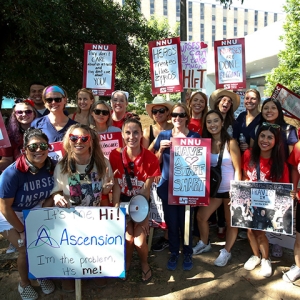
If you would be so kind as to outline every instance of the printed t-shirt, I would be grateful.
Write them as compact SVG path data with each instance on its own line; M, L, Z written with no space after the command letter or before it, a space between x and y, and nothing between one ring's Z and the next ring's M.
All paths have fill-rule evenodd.
M99 206L101 199L101 194L103 185L107 182L109 177L112 177L112 170L109 161L105 158L106 167L108 168L108 172L103 179L98 177L97 170L95 164L92 170L89 174L85 175L85 170L88 165L81 165L75 164L77 173L67 174L63 174L60 163L57 164L54 171L54 186L51 192L51 194L58 192L63 192L63 195L68 202L73 205L88 206Z
M203 131L202 124L202 119L198 119L192 118L190 120L190 124L189 122L188 127L189 130L197 133L201 135L202 135L202 129Z
M46 165L41 168L37 174L35 175L28 171L26 172L22 172L16 168L16 162L7 167L4 171L0 177L0 198L4 199L9 198L14 198L14 201L12 205L13 210L17 211L21 211L24 209L30 209L36 206L40 202L48 198L53 187L53 176L48 170Z
M46 116L33 120L32 124L31 125L32 127L40 129L48 136L49 142L50 143L61 141L62 141L66 131L67 131L70 126L78 123L75 121L70 119L69 118L67 123L61 130L57 131L53 125L51 123L47 114Z
M257 181L257 175L256 168L255 166L251 167L250 165L251 153L249 149L248 149L244 152L243 157L243 169L246 173L247 177L250 181ZM260 157L260 180L263 181L273 181L270 177L270 171L272 163L271 159L269 157L268 159ZM289 172L288 167L286 163L284 163L284 169L283 174L279 181L275 181L278 182L285 183L289 183Z
M118 171L114 176L118 181L121 190L121 194L123 194L130 197L139 194L139 190L143 187L147 179L153 177L160 176L161 172L160 171L159 162L156 156L151 152L145 148L141 147L142 150L138 157L134 161L134 176L131 180L132 186L132 190L129 190L127 184L125 176L124 165L130 173L129 164L130 160L127 154L125 146L121 155L120 149L115 149L110 153L109 160L111 164L114 173L117 169ZM123 158L123 164L122 161L122 156Z

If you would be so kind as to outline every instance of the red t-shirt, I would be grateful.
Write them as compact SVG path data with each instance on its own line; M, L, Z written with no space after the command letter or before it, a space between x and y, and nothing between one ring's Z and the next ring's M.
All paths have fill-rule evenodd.
M160 176L161 174L159 163L158 159L153 153L146 149L142 147L142 150L140 154L134 161L134 176L131 180L132 185L132 189L130 192L127 186L125 175L124 165L126 169L127 167L128 173L132 170L129 167L129 162L131 162L127 154L125 147L121 157L120 149L114 149L110 154L109 159L113 172L118 171L113 177L117 178L121 189L121 193L127 196L133 196L139 194L139 190L141 189L148 178L153 177ZM122 162L122 156L123 157L124 167Z
M188 129L191 131L192 131L199 133L202 137L202 129L203 131L202 124L202 119L196 119L192 118L191 117L190 122L188 125Z
M251 181L257 181L257 174L255 166L254 167L250 167L250 163L251 153L249 149L248 149L244 152L243 157L243 167L242 165L243 170L246 175L247 179ZM270 173L271 165L272 163L270 159L268 159L260 157L260 180L263 181L272 181L270 178ZM289 172L288 167L286 163L284 163L284 168L283 175L281 178L278 182L285 183L289 183Z

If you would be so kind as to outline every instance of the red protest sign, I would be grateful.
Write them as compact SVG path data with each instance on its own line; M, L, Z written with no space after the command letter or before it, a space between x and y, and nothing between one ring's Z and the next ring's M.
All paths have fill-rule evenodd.
M65 152L63 146L62 142L56 142L48 144L50 145L49 149L48 156L57 161L61 159L63 156Z
M210 185L210 163L211 143L211 139L191 138L171 138L172 144L170 151L170 162L169 187L168 204L172 205L205 205L203 206L209 205Z
M163 40L153 41L149 42L149 47L150 69L152 85L152 94L158 94L180 92L183 90L182 83L182 66L181 59L180 42L180 38L178 37L176 38L171 38Z
M245 38L239 38L237 39L232 39L217 41L214 42L215 67L216 85L216 89L226 89L231 90L246 89L246 80L245 47Z
M123 141L121 132L113 132L109 133L103 133L99 134L100 144L100 146L105 157L108 158L112 150L116 149L117 148L122 148L123 146Z
M84 55L83 78L83 87L92 89L95 95L105 95L103 96L111 95L114 90L115 78L116 54L116 45L91 44L87 43L84 46Z
M289 113L293 117L299 120L300 120L300 96L280 84L277 84L275 88L271 97L277 100L281 103L282 109Z

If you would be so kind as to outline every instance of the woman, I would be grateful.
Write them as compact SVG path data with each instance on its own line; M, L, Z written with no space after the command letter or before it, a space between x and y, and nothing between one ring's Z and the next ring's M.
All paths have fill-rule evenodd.
M165 130L169 130L173 128L173 124L168 122L170 116L170 112L174 104L172 101L166 101L164 97L160 96L156 96L151 104L146 104L145 107L148 114L150 118L154 120L155 123L148 128L144 129L143 136L143 146L149 150L154 152L153 147L155 139L161 131Z
M77 101L77 110L74 114L70 114L68 117L77 122L82 124L89 125L90 117L90 109L94 102L95 101L94 96L91 89L83 88L78 90L76 95Z
M92 128L96 130L98 134L112 132L121 132L121 129L117 127L110 125L112 124L111 109L107 102L106 102L102 100L99 100L92 104L91 108L91 112L90 123Z
M67 117L64 113L64 109L67 102L67 95L65 91L61 87L57 85L50 85L45 88L42 95L42 98L45 104L45 107L49 109L50 113L43 117L37 119L32 122L32 127L38 128L42 130L48 137L50 143L57 142L62 140L68 128L72 125L77 123L77 122Z
M53 186L53 178L52 176L54 167L53 163L48 156L48 138L41 130L30 128L24 132L23 150L23 154L12 164L6 169L0 177L0 232L19 252L17 261L18 271L21 279L18 286L18 290L22 299L38 299L38 294L31 285L28 275L28 271L26 258L25 237L25 232L22 209L30 209L43 206L52 206L52 200L50 193ZM55 287L51 280L44 279L37 279L45 295L53 292ZM35 186L34 190L28 189L28 184ZM19 240L23 240L23 245L18 244ZM43 185L39 184L43 179Z
M203 116L207 113L208 109L207 104L207 95L202 92L198 91L198 92L193 93L190 99L188 107L189 107L189 111L191 118L190 122L188 125L189 130L196 132L202 135L202 120Z
M97 133L86 125L77 123L68 129L63 140L63 146L65 153L62 159L57 165L54 172L54 186L51 192L53 196L55 206L63 207L80 206L99 206L101 202L101 196L108 194L111 189L113 184L111 167L109 162L104 156L100 148L99 139ZM62 286L63 290L69 292L74 291L74 280L62 280ZM96 283L101 281L94 280Z
M21 154L21 150L23 147L23 135L26 129L27 129L31 126L31 122L37 117L37 111L35 110L33 101L28 99L26 100L20 99L16 99L8 124L7 129L8 136L11 143L11 147L5 148L0 148L0 155L2 158L0 161L0 170L3 170L18 158Z
M297 280L300 276L300 191L297 189L300 177L300 140L295 146L287 162L292 165L292 170L291 177L294 188L293 195L297 200L296 217L296 240L294 246L294 251L295 263L288 272L284 273L282 277L284 281L289 282L293 282Z
M137 119L129 119L123 124L122 135L126 145L123 149L118 148L113 150L110 155L109 160L115 175L113 191L113 206L118 207L120 202L128 202L132 196L139 194L143 195L146 199L150 199L150 188L155 177L160 175L159 163L154 154L141 146L142 132L142 125ZM127 221L126 230L126 281L130 267L134 248L136 248L140 259L142 271L142 282L146 283L150 281L152 277L152 271L148 263L148 249L146 237L149 232L149 221L147 217L142 223L135 223L131 220Z
M190 131L187 126L188 126L190 119L188 109L184 103L176 103L171 110L171 119L173 126L173 130L162 131L158 136L154 146L155 151L160 163L162 164L162 176L157 188L158 195L162 200L164 215L166 223L168 227L169 248L171 255L166 266L170 270L176 270L179 258L180 238L181 233L181 239L184 240L184 229L185 205L168 205L168 193L170 164L170 154L171 138L182 137L200 138L200 134ZM193 266L192 257L192 240L191 227L189 227L189 244L183 246L183 270L191 270ZM191 217L193 211L191 208ZM190 219L190 224L192 224L191 218Z
M231 257L231 249L237 237L238 229L231 226L230 205L229 207L230 198L229 200L230 180L241 180L241 157L239 148L237 142L229 136L225 128L222 115L218 110L211 110L205 115L204 120L203 137L207 138L211 138L211 166L216 166L221 151L223 148L222 163L222 180L215 198L211 198L208 206L199 207L197 215L198 226L201 239L193 249L193 255L208 252L211 248L209 240L209 227L208 220L211 215L222 203L224 204L225 218L227 223L226 240L225 247L220 250L220 254L214 263L217 266L225 266Z
M268 98L270 99L265 100L262 106L261 113L261 118L260 122L256 128L250 133L251 139L250 144L250 148L253 146L255 138L257 135L258 126L262 125L265 121L272 124L276 124L280 125L283 144L284 150L284 161L286 161L298 140L297 133L295 127L286 123L284 119L284 115L283 114L281 105L279 101L272 98Z
M240 103L240 96L235 93L228 90L220 89L218 89L212 93L209 99L209 104L210 108L214 110L218 110L221 112L224 122L224 126L226 130L227 130L230 125L233 126L235 122L234 117L234 111L239 107Z
M252 130L254 130L259 123L261 118L261 113L260 115L259 107L261 99L259 91L255 89L248 89L245 93L244 101L244 105L246 110L240 113L236 120L233 132L233 136L238 142L241 132L244 136L247 142L243 143L239 143L240 148L242 152L249 148L250 142L250 134Z
M283 150L281 137L280 126L278 125L265 122L258 130L257 135L252 150L246 150L243 156L243 180L258 181L257 180L287 183L289 182L289 173L287 165L283 159ZM265 277L271 276L272 272L271 262L269 258L269 243L264 231L248 229L248 237L253 254L244 265L245 270L253 270L257 265L261 264L261 275ZM258 179L257 170L258 168L260 174Z

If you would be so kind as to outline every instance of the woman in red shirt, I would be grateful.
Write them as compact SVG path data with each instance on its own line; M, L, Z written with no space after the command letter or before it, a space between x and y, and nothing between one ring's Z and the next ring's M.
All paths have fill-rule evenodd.
M289 183L289 171L287 165L282 158L284 156L283 151L280 125L264 122L258 130L252 150L248 149L244 152L243 159L243 179L251 181L267 181ZM261 275L265 277L271 276L272 272L271 262L269 258L269 243L264 231L248 229L248 237L253 254L244 265L245 270L253 270L257 265L261 264ZM259 175L258 177L257 170L259 170ZM262 259L260 256L261 252Z

